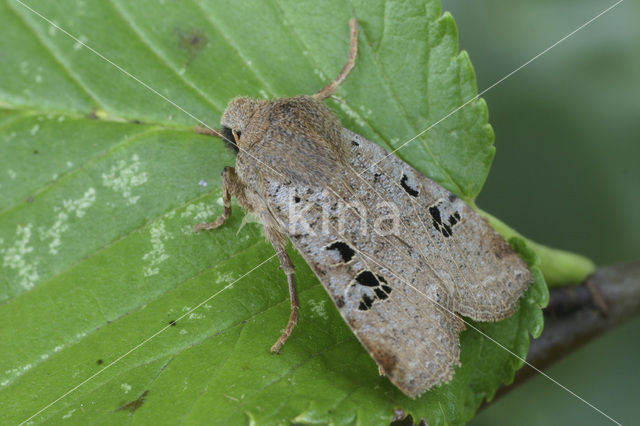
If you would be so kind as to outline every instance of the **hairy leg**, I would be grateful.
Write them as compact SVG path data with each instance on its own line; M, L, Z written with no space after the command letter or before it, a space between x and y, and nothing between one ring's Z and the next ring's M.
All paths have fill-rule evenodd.
M215 221L208 223L203 223L195 224L193 228L195 232L202 230L210 230L215 229L223 225L229 217L231 213L231 196L235 196L239 203L245 210L249 211L253 210L246 200L244 189L244 185L239 179L234 168L228 166L223 168L222 175L222 197L224 205L224 212Z
M271 348L271 352L278 353L291 334L298 320L299 303L296 288L294 276L294 266L285 250L285 236L273 227L265 225L265 233L275 250L280 262L280 268L286 273L290 296L291 306L291 313L287 324L281 335Z

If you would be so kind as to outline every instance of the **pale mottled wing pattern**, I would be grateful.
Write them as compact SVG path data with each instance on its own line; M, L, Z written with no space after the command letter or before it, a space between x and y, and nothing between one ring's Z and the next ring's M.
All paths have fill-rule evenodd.
M360 182L375 181L375 196L409 208L400 214L405 226L400 230L407 235L406 242L423 248L425 264L421 265L421 270L428 276L430 281L441 282L454 298L453 310L474 320L493 321L508 317L516 308L518 299L532 280L529 269L524 262L484 219L453 194L424 176L395 156L389 156L385 150L355 133L344 129L345 139L355 143L351 163L354 171L361 173Z
M451 309L451 298L437 286L429 285L423 281L419 263L409 261L410 249L399 243L390 247L388 238L369 233L361 234L361 228L366 223L356 211L344 207L342 199L350 200L345 192L338 196L329 191L318 191L272 182L267 189L268 205L278 221L287 227L289 215L289 197L299 201L300 217L306 219L312 232L301 223L295 228L289 228L288 236L320 279L348 324L385 373L399 388L411 395L416 395L431 386L451 378L459 354L457 333L462 327L461 321L419 294L401 280L405 278L430 298ZM322 230L323 206L329 206L326 232ZM343 229L339 229L339 223L343 220Z
M339 178L309 186L273 176L261 182L261 191L267 209L320 279L344 318L390 380L407 394L417 396L432 386L450 380L459 355L458 333L464 325L454 311L478 320L494 320L506 317L512 312L530 279L528 270L522 261L485 221L452 194L418 173L393 155L372 169L367 168L387 156L386 151L355 133L343 129L343 142L348 145L349 158L344 159ZM400 219L396 229L386 229L384 220L374 229L375 219L394 213L387 203L397 206ZM290 218L299 218L295 226L289 223Z

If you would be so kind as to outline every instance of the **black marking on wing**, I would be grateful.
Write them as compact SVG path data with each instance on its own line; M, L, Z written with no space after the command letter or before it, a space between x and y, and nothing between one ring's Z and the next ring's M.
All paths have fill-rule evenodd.
M431 215L434 228L441 233L445 237L450 237L452 234L454 225L460 222L461 217L458 211L456 211L448 217L445 222L442 218L441 211L439 207L442 203L442 201L428 208L430 216Z
M355 250L349 246L346 242L340 241L336 241L331 244L324 249L329 250L337 250L342 258L343 263L347 263L350 262L355 254Z
M372 272L370 271L365 270L357 275L355 278L355 281L362 285L369 287L376 287L380 284L378 280Z
M403 174L400 182L403 189L410 195L414 197L417 197L419 193L416 189L408 185L408 176L405 174Z
M365 311L370 309L376 301L382 301L388 299L392 290L390 286L386 285L387 281L381 275L377 275L370 271L364 270L357 275L354 280L357 283L371 289L373 292L372 296L367 292L363 293L358 309L362 311Z

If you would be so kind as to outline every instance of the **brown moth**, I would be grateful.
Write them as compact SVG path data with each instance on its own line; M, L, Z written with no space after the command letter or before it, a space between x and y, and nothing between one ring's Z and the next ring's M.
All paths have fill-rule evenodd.
M357 49L356 22L351 20L351 43L349 59L337 79L312 96L301 96L272 100L259 100L242 97L231 100L222 117L222 132L218 133L237 153L235 168L225 167L222 173L223 214L212 223L195 225L195 230L214 229L222 225L231 213L231 196L245 210L258 216L286 274L291 298L291 316L285 329L271 349L278 353L297 323L299 306L294 279L294 267L285 250L287 237L309 264L333 300L344 319L387 377L408 396L416 397L431 387L451 379L454 365L459 364L459 333L465 326L458 314L482 321L495 321L510 316L531 280L530 272L521 259L488 223L457 197L372 142L344 128L322 101L331 95L354 67Z

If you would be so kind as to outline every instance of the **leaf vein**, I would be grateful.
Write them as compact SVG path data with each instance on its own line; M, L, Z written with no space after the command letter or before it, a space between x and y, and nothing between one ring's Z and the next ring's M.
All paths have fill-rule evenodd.
M169 60L158 47L156 47L153 43L140 29L131 19L130 15L126 12L112 0L107 1L116 12L123 23L124 22L155 57L180 80L194 93L208 104L214 108L217 112L222 113L224 107L217 105L211 100L192 82L183 75L181 75L175 67L171 65Z
M382 77L383 77L382 82L386 87L390 95L391 99L401 113L402 118L406 121L407 126L411 129L414 134L418 134L421 130L417 129L410 119L404 107L399 100L394 90L387 73L382 64L378 51L374 48L373 44L367 35L366 31L362 30L362 34L364 39L371 49L377 67ZM428 143L426 141L420 144L427 152L432 161L457 189L460 194L465 194L457 181L453 179L448 170L441 165L437 157L433 153ZM351 8L355 12L353 4L351 0L345 0ZM384 19L386 20L386 8L387 2L385 2L385 15ZM399 150L394 153L398 157Z
M202 12L205 19L209 22L211 26L226 42L228 46L236 52L243 62L247 63L248 61L238 46L234 44L221 28L218 22L214 20L210 11L205 9L199 1L195 0L192 3ZM266 78L262 74L258 72L255 66L252 66L247 68L252 72L256 79L262 83L266 91L273 96L277 96L277 95L268 83Z
M8 8L12 10L12 12L23 24L31 33L32 35L44 49L74 83L83 91L94 106L100 109L104 109L103 105L98 99L97 95L90 90L72 70L70 66L63 60L61 55L57 53L50 43L47 43L45 39L39 35L39 32L34 27L30 20L16 10L15 6L11 6L12 2L6 1Z

